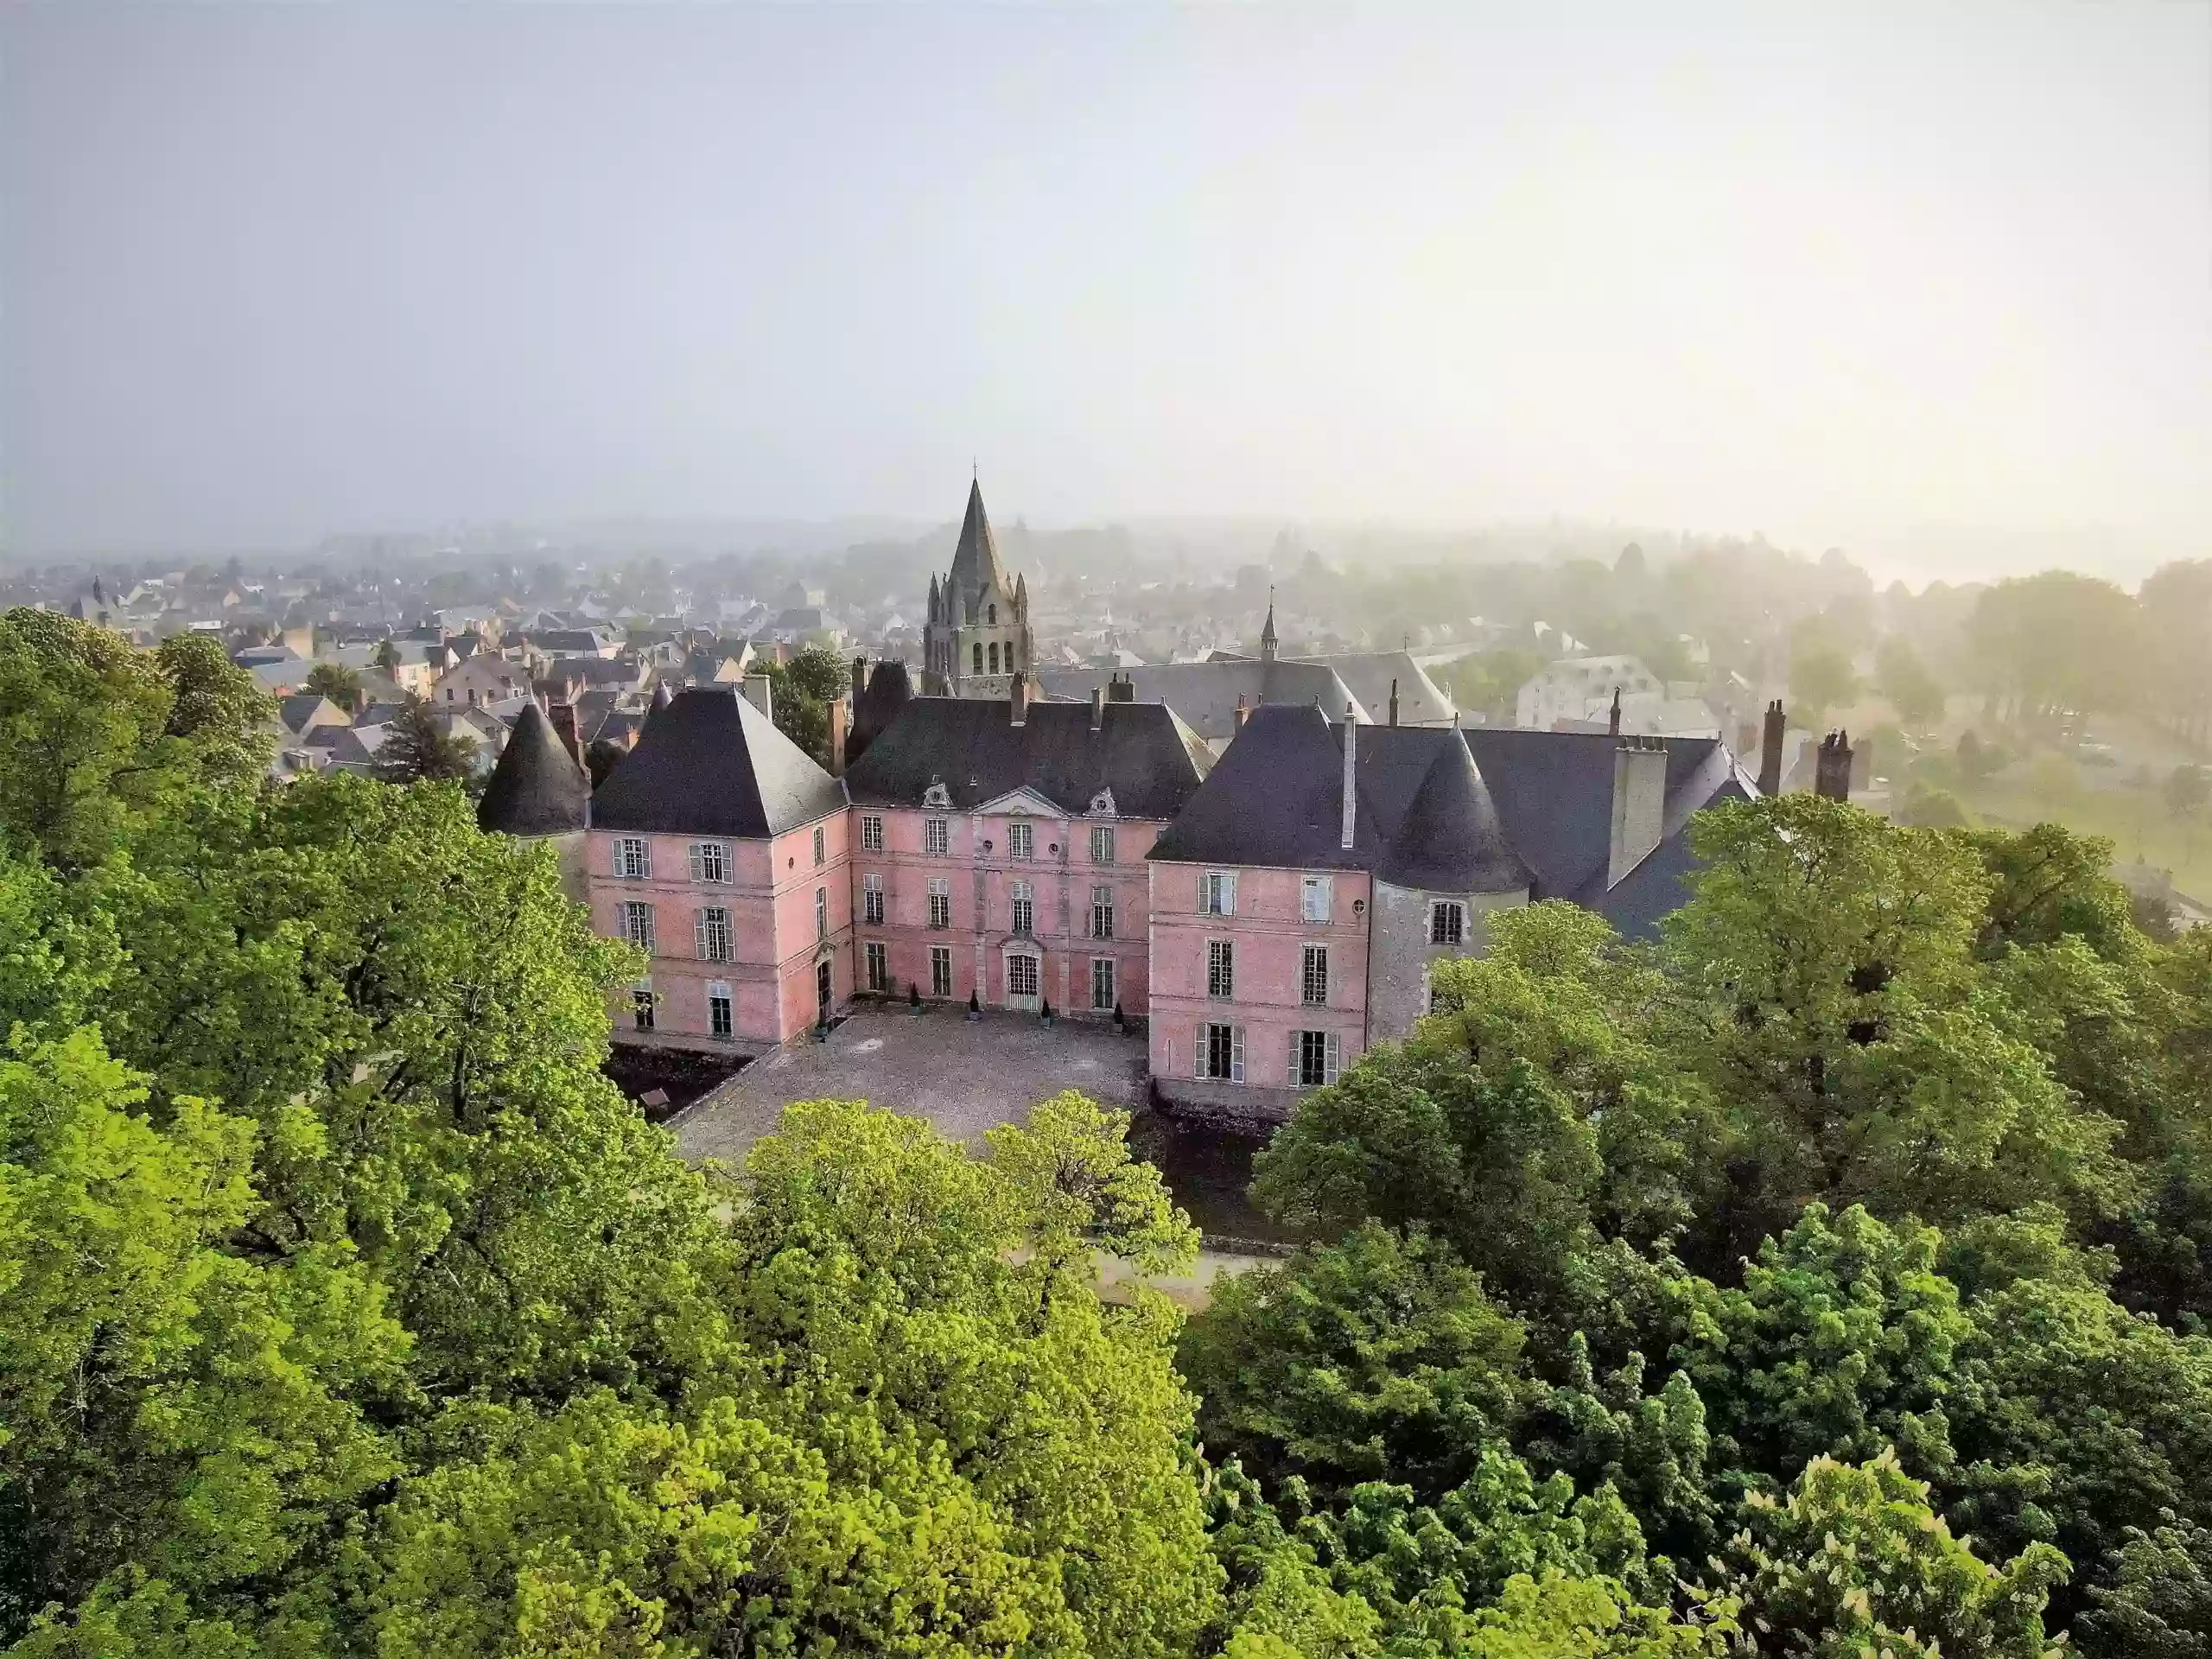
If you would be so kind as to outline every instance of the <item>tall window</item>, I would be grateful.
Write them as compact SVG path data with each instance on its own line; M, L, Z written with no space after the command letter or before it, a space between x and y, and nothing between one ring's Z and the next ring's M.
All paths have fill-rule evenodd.
M728 852L726 844L719 842L697 842L690 844L688 850L690 879L696 883L726 883L730 880Z
M885 899L882 874L866 874L862 879L863 920L867 925L881 925L885 919Z
M632 1008L635 1030L652 1033L655 1028L655 996L650 981L641 981L632 988Z
M1195 1046L1196 1074L1198 1077L1241 1082L1244 1079L1244 1056L1242 1028L1221 1023L1208 1023L1198 1026Z
M995 675L999 671L999 646L995 642L988 645L988 656L990 674Z
M1304 947L1301 978L1302 1002L1311 1006L1325 1006L1328 1001L1328 953L1325 946L1309 944Z
M706 988L710 1034L718 1038L729 1038L734 1033L733 1000L729 986L721 982L713 982Z
M1327 876L1306 876L1301 882L1301 919L1306 922L1328 922L1331 917L1332 880Z
M1291 1033L1287 1078L1291 1084L1301 1087L1319 1087L1337 1081L1340 1066L1340 1044L1338 1033L1316 1031L1298 1031Z
M950 946L938 945L931 947L931 995L938 997L949 997L953 995L952 952Z
M1014 881L1010 889L1011 931L1018 936L1028 936L1033 932L1033 896L1031 884L1026 881Z
M1227 1000L1234 996L1234 943L1227 940L1212 940L1208 942L1208 996Z
M722 962L730 960L732 954L732 934L728 908L721 906L701 908L695 916L695 945L697 957L703 960Z
M1032 824L1026 821L1015 820L1008 824L1008 849L1010 859L1022 861L1031 860L1033 853L1033 831Z
M618 906L618 918L621 937L634 945L650 953L655 949L654 907L648 902L626 901Z
M1039 957L1026 954L1017 954L1007 957L1007 988L1009 999L1037 997L1039 992Z
M984 672L984 652L982 645L979 643L973 646L973 672L978 676Z
M1199 876L1199 909L1202 913L1227 916L1235 914L1236 879L1234 872L1206 872Z
M824 827L817 824L812 831L812 857L815 867L820 868L824 864L826 856L826 840Z
M880 852L884 847L884 822L881 814L862 814L861 821L861 846L864 851Z
M1116 962L1112 957L1098 957L1091 960L1091 1008L1100 1011L1110 1011L1116 1004Z
M1459 901L1440 900L1433 902L1431 908L1431 940L1433 944L1457 946L1464 944L1465 926L1465 907Z
M1111 865L1116 861L1115 830L1111 825L1092 826L1090 832L1090 861L1095 864Z
M887 961L887 946L881 941L869 941L865 947L865 962L868 988L873 991L887 993L892 988Z
M1112 939L1115 936L1115 913L1114 890L1110 885L1093 886L1090 893L1090 937L1100 939Z
M934 929L949 929L950 925L950 882L948 878L937 877L929 879L927 889L929 926Z
M949 855L949 820L943 817L932 817L925 821L925 851L928 855L943 856Z
M995 602L987 605L987 620L989 625L995 626L996 622L996 610Z
M614 850L614 874L618 878L639 880L651 878L650 849L648 841L643 836L622 836L616 841Z
M827 898L827 889L818 887L815 893L814 902L815 921L817 940L827 939L829 932L829 917Z

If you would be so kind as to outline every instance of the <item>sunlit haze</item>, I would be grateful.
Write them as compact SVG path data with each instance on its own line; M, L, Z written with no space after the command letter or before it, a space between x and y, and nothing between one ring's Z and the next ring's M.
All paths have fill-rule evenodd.
M1192 515L1432 525L1560 516L1843 544L1879 569L1930 531L2062 533L2067 562L2134 577L2158 556L2203 548L2212 484L2212 7L2168 5L1335 10L11 9L0 22L5 548L19 554L171 545L276 547L374 526L631 517L947 518L978 460L996 513L1060 524Z

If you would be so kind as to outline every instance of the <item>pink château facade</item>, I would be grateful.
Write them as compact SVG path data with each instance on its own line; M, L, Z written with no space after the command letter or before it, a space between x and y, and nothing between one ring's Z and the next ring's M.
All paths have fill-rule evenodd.
M1330 1082L1368 1047L1370 879L1365 871L1345 869L1301 870L1155 860L1152 865L1150 1071L1185 1104L1208 1107L1220 1115L1262 1118L1283 1116L1300 1090Z

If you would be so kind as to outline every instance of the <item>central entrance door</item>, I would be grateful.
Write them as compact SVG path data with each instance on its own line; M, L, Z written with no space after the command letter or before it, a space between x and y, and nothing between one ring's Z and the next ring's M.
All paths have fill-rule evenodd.
M1007 995L1006 1003L1010 1009L1035 1013L1039 1008L1039 959L1036 955L1026 953L1009 953L1005 959Z

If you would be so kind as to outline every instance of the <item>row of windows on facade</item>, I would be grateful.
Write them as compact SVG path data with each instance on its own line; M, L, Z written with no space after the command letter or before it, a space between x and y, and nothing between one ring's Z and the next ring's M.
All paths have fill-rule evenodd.
M716 840L690 842L687 852L689 878L696 883L723 884L731 881L731 863L728 844ZM651 880L653 874L650 842L644 836L618 837L613 847L613 875L620 880ZM826 864L826 838L823 826L817 825L812 831L811 860L817 868Z
M1193 1074L1197 1078L1235 1083L1277 1081L1267 1077L1248 1076L1244 1027L1209 1021L1196 1027L1193 1046ZM1341 1066L1341 1042L1338 1033L1300 1029L1288 1033L1285 1065L1279 1081L1286 1085L1305 1088L1322 1086L1337 1081Z
M719 1039L734 1036L734 1004L729 985L715 981L705 987L705 999L708 1011L709 1034ZM662 997L648 982L641 982L632 988L632 1020L637 1031L651 1032L656 1029L658 1007Z
M986 644L977 643L972 646L972 674L1000 674L1001 659L1006 671L1011 673L1017 667L1014 647L1010 643L1005 647L1002 659L1000 645L995 643ZM990 620L991 624L996 625L995 610L994 606Z
M704 906L694 912L694 955L702 960L727 962L734 959L734 930L727 906ZM618 936L650 954L658 952L658 934L655 906L645 901L625 901L617 906ZM826 940L830 931L827 888L817 888L813 898L817 939Z
M1236 873L1230 871L1207 871L1198 875L1198 909L1202 915L1234 916L1236 912ZM1466 905L1458 900L1433 900L1430 906L1430 939L1433 944L1456 946L1465 943L1466 930ZM1332 880L1327 876L1308 875L1300 880L1300 918L1305 922L1325 923L1331 919Z
M1233 1000L1236 995L1236 942L1218 939L1207 941L1207 995L1215 1000ZM1329 975L1328 946L1309 944L1303 947L1300 968L1300 1001L1306 1006L1326 1006L1329 1000Z
M1087 937L1103 940L1115 938L1116 906L1113 887L1100 884L1090 888ZM1027 937L1034 932L1034 891L1032 883L1016 880L1009 885L1010 932ZM867 872L861 878L862 924L868 925L884 925L887 915L883 875ZM928 927L942 931L951 927L950 878L934 877L927 880Z
M1010 999L1034 1000L1039 994L1039 959L1032 954L1018 953L1006 957L1007 994ZM1118 994L1116 961L1110 957L1098 957L1090 961L1090 1005L1095 1011L1108 1012L1116 1006ZM864 946L865 984L870 991L888 995L897 988L889 967L888 946L881 941L868 941ZM930 959L932 997L948 998L954 995L952 947L931 946Z

